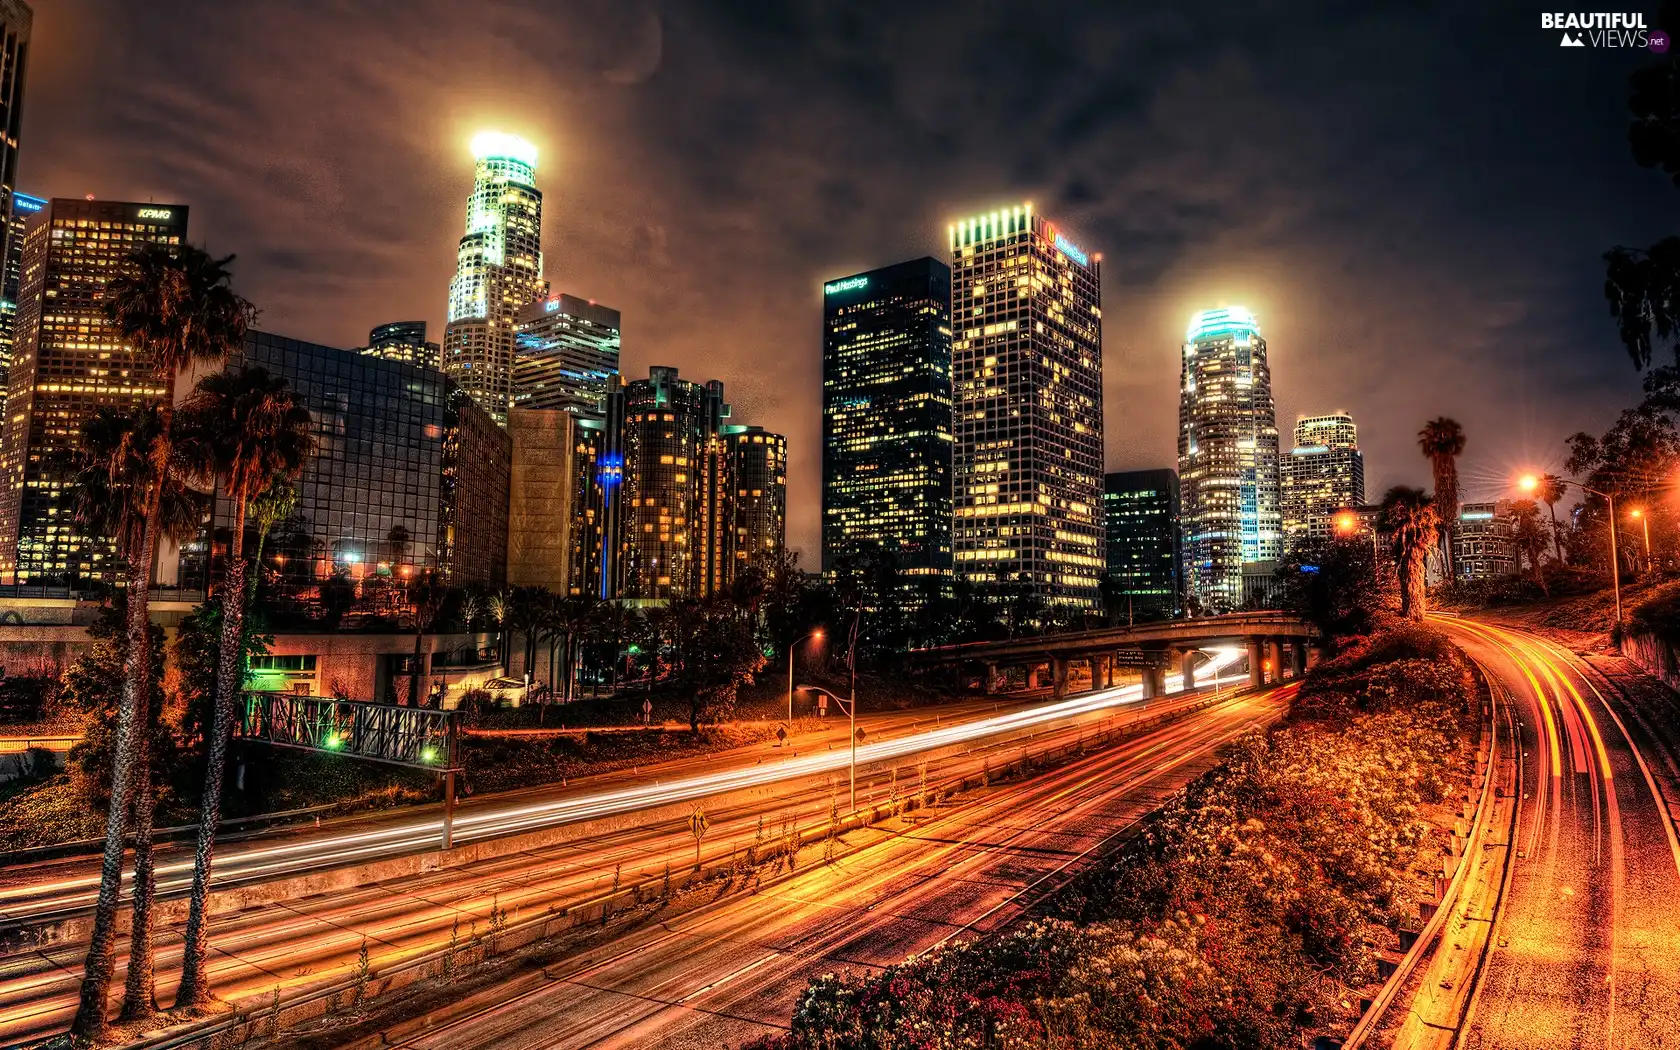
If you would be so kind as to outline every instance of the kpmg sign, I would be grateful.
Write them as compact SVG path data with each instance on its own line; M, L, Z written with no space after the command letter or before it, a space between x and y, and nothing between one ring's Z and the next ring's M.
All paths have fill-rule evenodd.
M824 292L828 295L832 295L863 288L868 285L868 276L857 276L825 284Z
M172 213L171 209L163 208L148 208L139 208L136 216L140 219L167 220L171 218Z

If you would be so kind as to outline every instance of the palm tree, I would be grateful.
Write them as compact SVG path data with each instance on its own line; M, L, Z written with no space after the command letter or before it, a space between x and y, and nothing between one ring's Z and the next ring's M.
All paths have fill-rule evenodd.
M1532 498L1513 501L1510 512L1514 543L1521 558L1527 562L1534 579L1544 594L1549 595L1541 564L1541 558L1545 545L1545 536L1540 524L1538 506Z
M1548 473L1541 476L1537 494L1538 498L1547 505L1551 521L1552 536L1554 541L1555 556L1560 566L1564 561L1561 546L1560 525L1556 517L1555 505L1562 500L1566 492L1564 480Z
M507 676L510 656L509 640L506 628L510 609L511 592L504 590L490 593L485 602L485 614L489 621L495 624L498 634L498 643L499 659L503 676Z
M1456 459L1464 451L1466 439L1461 425L1448 417L1439 417L1425 425L1418 435L1420 449L1431 462L1435 492L1434 504L1440 523L1438 542L1441 548L1446 578L1454 579L1453 556L1453 543L1459 506L1459 492Z
M273 478L267 487L251 500L248 507L248 515L254 526L256 545L252 561L251 579L248 588L247 602L255 598L262 575L263 551L269 535L275 525L293 514L297 500L297 489L289 478Z
M197 533L205 501L187 488L165 442L163 414L157 406L145 405L126 413L111 407L100 408L82 427L78 469L73 481L78 521L92 534L109 536L127 567L126 580L132 585L136 572L149 576L150 564L143 556L148 525L177 543ZM121 1020L143 1020L156 1012L151 911L155 890L152 845L154 794L152 783L152 706L146 703L136 712L129 826L135 853L129 962ZM149 650L139 657L148 686L153 679ZM145 507L156 491L159 501L153 521L147 522Z
M234 711L246 673L241 660L246 600L244 538L251 504L277 482L296 479L315 447L311 416L285 381L258 366L207 375L182 407L179 421L180 441L194 461L221 483L222 492L233 504L233 513L221 596L223 608L215 700L211 731L206 742L207 762L204 781L177 1007L198 1008L209 1002L210 993L204 969L207 941L205 914L221 799L222 781Z
M1422 620L1426 603L1426 571L1428 551L1439 541L1440 519L1429 495L1421 490L1404 486L1395 486L1386 493L1379 508L1378 530L1389 539L1399 578L1401 601L1401 616Z
M153 244L142 247L104 288L106 312L115 336L146 362L165 387L165 400L159 408L160 432L153 451L159 465L169 461L173 393L178 374L196 362L220 361L241 344L255 313L253 305L230 289L232 255L218 260L195 246ZM145 739L143 707L151 672L147 652L149 582L162 525L160 514L167 471L154 471L153 489L140 516L139 542L133 551L127 588L127 655L112 766L112 786L98 892L77 1010L70 1027L74 1039L99 1040L106 1030L108 986L114 969L114 938L128 810L134 781L138 739Z

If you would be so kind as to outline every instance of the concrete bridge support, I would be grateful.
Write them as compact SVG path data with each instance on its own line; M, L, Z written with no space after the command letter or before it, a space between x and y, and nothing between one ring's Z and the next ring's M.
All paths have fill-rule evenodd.
M999 665L994 662L987 664L985 669L984 688L985 694L994 695L1003 691L1007 684L1006 676L1000 673Z
M1039 664L1032 664L1027 667L1025 678L1025 688L1029 690L1034 690L1038 688L1040 684L1039 677Z
M1294 678L1300 679L1306 674L1308 663L1308 643L1298 641L1291 645L1292 665L1292 674Z
M1195 669L1200 657L1199 650L1190 650L1182 653L1180 659L1181 663L1182 689L1188 691L1196 688Z
M1265 685L1264 661L1265 657L1261 638L1250 638L1248 644L1249 684L1251 688L1258 689Z
M1273 684L1280 683L1284 677L1284 657L1283 646L1279 639L1273 638L1268 640L1266 648L1269 671L1268 680Z
M1068 671L1068 661L1060 657L1052 657L1051 664L1053 698L1058 700L1064 698L1066 694Z
M1112 657L1105 655L1099 655L1092 658L1091 662L1092 670L1092 689L1111 687L1113 682L1113 662Z
M1156 664L1142 668L1142 695L1144 699L1152 699L1164 694L1164 669Z

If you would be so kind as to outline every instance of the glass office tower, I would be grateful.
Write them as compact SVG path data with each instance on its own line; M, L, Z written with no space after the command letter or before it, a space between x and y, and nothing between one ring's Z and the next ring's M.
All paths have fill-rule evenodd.
M1203 310L1192 317L1182 349L1179 461L1187 598L1204 611L1228 611L1243 602L1243 564L1277 561L1282 550L1278 440L1267 348L1254 314L1241 307Z
M823 443L822 570L829 573L846 554L877 550L891 556L901 574L949 579L952 569L951 522L952 517L951 270L930 256L830 281L824 284L823 339Z
M1328 540L1333 534L1335 512L1363 504L1365 499L1364 465L1354 422L1345 412L1301 419L1295 425L1293 449L1282 465L1282 514L1286 543Z
M511 402L516 320L522 308L545 295L541 246L542 195L535 186L536 148L519 137L487 131L473 138L472 147L476 162L475 184L467 208L466 232L458 246L457 271L451 282L442 359L442 368L501 425Z
M1175 471L1168 469L1106 473L1103 505L1107 547L1107 566L1112 610L1135 617L1172 617L1181 610L1182 578L1182 556L1179 479Z
M520 408L559 409L578 414L599 415L603 410L609 378L619 374L620 338L620 312L578 297L562 294L532 303L522 312L517 323L513 379L513 404Z
M86 534L77 524L72 494L67 486L82 426L103 406L126 410L143 403L161 403L170 397L167 379L154 368L149 356L120 342L105 316L103 295L107 282L125 267L132 252L147 244L179 245L186 236L188 210L185 206L54 198L29 221L24 241L16 332L3 438L0 442L0 582L72 584L111 575L113 548L108 538Z
M1095 610L1100 602L1099 580L1107 569L1100 517L1103 466L1102 359L1099 255L1087 253L1027 204L982 214L951 225L954 431L954 553L956 573L973 581L1019 588L1054 604Z

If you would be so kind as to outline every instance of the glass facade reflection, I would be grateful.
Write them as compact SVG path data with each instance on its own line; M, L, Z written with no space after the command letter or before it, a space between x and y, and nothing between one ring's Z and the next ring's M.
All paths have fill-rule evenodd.
M437 370L254 331L229 367L255 364L287 379L312 414L318 448L296 484L297 500L290 513L273 525L264 547L263 573L283 594L313 603L325 582L402 581L426 570L440 569L453 584L500 585L505 579L510 438L463 392ZM203 540L183 551L182 583L202 587L211 578ZM219 497L214 512L214 558L220 562L233 509ZM246 550L254 550L255 534L249 533Z

